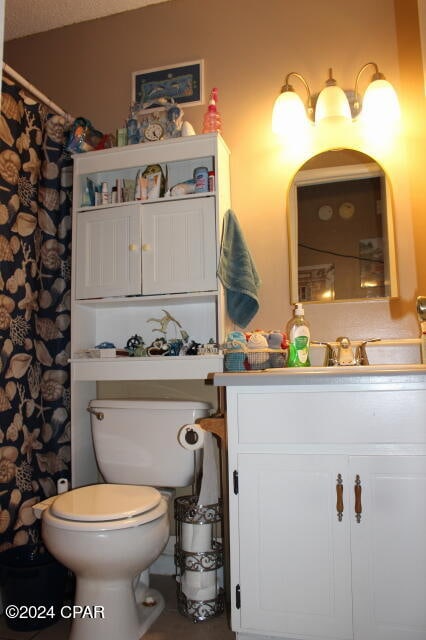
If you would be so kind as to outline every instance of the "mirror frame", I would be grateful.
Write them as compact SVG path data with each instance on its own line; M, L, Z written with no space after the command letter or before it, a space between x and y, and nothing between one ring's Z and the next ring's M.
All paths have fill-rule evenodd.
M288 240L289 248L290 298L291 304L299 303L298 286L298 226L297 187L303 186L371 177L381 177L385 183L383 192L385 196L386 224L383 231L385 239L388 243L388 267L389 295L378 298L345 298L321 301L303 301L303 304L326 304L340 302L359 302L377 300L386 300L395 299L399 297L397 272L396 251L394 231L394 217L390 183L382 167L372 159L371 163L332 166L303 170L307 160L296 173L289 188L287 203ZM322 151L319 155L328 151Z

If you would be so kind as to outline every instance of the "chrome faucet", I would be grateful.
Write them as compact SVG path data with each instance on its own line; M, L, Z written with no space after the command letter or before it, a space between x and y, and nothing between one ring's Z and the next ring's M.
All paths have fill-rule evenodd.
M381 340L376 338L363 340L358 345L353 346L349 338L345 336L337 338L335 348L331 343L320 341L312 341L313 344L324 346L326 350L324 366L348 366L352 365L359 366L365 366L369 364L366 348L367 343Z

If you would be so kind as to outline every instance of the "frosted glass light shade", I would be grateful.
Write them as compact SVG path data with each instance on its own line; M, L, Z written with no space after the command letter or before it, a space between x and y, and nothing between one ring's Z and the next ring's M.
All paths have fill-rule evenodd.
M283 136L290 132L306 127L308 122L305 106L299 95L293 91L284 91L279 95L274 104L272 116L272 132L278 135Z
M384 123L389 125L397 123L400 117L400 108L398 98L396 92L391 84L386 79L377 79L370 83L365 92L363 99L361 115L362 120L367 124L372 125L380 124L382 127Z
M351 121L352 117L348 100L343 90L336 85L331 85L325 87L320 93L317 100L315 110L315 123L317 124L324 120L339 122L340 121Z

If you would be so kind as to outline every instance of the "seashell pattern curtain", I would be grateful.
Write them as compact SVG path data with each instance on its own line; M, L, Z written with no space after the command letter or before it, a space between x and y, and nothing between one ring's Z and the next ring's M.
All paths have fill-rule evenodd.
M72 160L65 150L65 117L48 114L45 106L32 99L15 83L3 77L0 124L0 488L0 551L12 546L38 542L40 535L40 523L35 518L31 508L33 504L55 493L58 477L70 478L70 413L69 380L70 300Z

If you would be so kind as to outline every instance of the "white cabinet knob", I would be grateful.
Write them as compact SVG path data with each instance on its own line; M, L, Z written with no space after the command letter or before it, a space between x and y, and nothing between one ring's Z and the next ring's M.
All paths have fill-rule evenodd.
M129 251L132 251L133 252L138 250L138 245L133 243L129 244Z
M151 249L151 245L147 243L143 243L145 244L142 244L142 251L150 251Z

